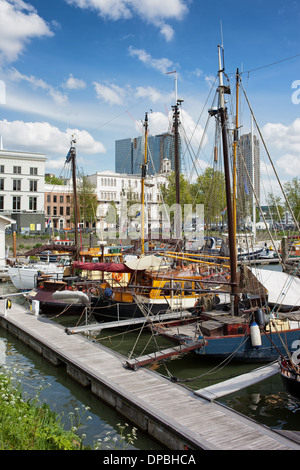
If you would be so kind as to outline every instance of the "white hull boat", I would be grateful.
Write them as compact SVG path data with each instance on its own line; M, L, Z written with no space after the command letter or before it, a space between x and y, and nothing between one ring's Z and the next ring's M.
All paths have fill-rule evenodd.
M12 266L8 268L8 275L15 288L19 290L30 290L35 287L36 277L43 274L48 275L54 275L58 279L62 279L64 274L65 266L59 265L54 264L56 263L45 264L47 263L36 263L38 264L26 265L20 265Z

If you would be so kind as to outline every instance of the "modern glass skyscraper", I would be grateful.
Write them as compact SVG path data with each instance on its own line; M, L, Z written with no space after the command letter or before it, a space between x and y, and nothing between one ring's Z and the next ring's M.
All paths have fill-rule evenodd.
M122 173L139 175L141 172L141 166L144 162L144 153L145 149L144 138L140 137L119 140L115 142L115 173ZM173 172L175 166L174 153L174 135L167 133L154 136L149 136L147 140L148 171L148 175L153 175L160 172L163 160L167 157L171 162L171 168ZM179 139L179 159L181 162L181 145Z

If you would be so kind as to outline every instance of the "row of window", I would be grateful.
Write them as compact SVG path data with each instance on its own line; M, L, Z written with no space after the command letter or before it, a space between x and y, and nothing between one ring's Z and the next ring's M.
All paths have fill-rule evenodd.
M20 211L21 209L21 197L19 196L14 196L12 199L12 211ZM33 211L37 211L37 197L29 197L29 202L28 209ZM4 209L4 196L0 196L0 210L3 211ZM22 210L28 210L26 209L22 208L24 209Z
M58 195L52 195L52 201L53 203L57 203L58 202L58 198L59 196L59 201L62 205L66 200L66 203L71 203L71 196L69 195L62 195L56 196ZM47 196L47 203L51 203L51 196L49 193Z
M38 184L37 180L30 180L29 183L29 191L32 192L37 192L38 190ZM13 191L21 191L21 184L22 180L18 179L14 179L13 182ZM0 178L0 190L4 190L5 188L5 180L4 178Z
M59 212L57 206L47 206L46 210L47 212L47 216L58 216L56 215L65 216L63 215L70 216L71 214L71 207L69 206L66 207L65 215L64 212L64 207L62 206L59 207Z
M22 167L20 166L13 166L13 174L22 174ZM38 168L36 167L30 167L29 172L30 175L38 175ZM4 165L0 165L0 173L4 174L5 172L5 167Z

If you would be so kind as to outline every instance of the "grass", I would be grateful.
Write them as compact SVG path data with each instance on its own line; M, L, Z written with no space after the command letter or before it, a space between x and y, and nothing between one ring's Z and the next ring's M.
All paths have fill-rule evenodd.
M39 393L33 398L24 398L24 393L21 385L21 381L15 378L21 373L3 368L0 368L0 450L99 450L116 449L125 450L130 444L134 444L136 438L136 429L134 428L125 435L128 425L123 426L119 424L120 436L112 438L108 432L103 441L99 440L93 446L84 446L83 442L86 435L78 435L78 430L83 423L83 419L92 419L84 415L90 409L84 406L82 410L75 408L74 412L69 413L70 421L70 430L65 429L58 414L52 411L47 404L39 402Z

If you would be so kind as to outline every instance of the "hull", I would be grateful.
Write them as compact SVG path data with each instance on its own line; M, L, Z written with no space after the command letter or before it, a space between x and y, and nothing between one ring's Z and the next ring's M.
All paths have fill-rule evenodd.
M210 358L223 359L231 357L233 360L243 362L271 362L277 360L279 354L285 354L285 349L277 333L265 333L261 335L261 346L258 348L252 346L250 335L238 335L214 337L204 337L205 345L196 351L197 354ZM294 341L300 340L300 329L281 331L281 338L288 349L291 349Z
M94 305L93 310L92 308L93 315L98 322L124 320L132 318L139 318L143 317L144 313L144 308L147 308L147 315L150 314L155 315L159 313L164 313L169 309L169 305L165 303L155 303L149 304L148 302L144 304L140 307L136 302L116 302L108 300L102 299L98 299L97 305Z
M279 372L286 391L298 399L300 399L300 374L295 372L289 365L289 360L280 357L279 362Z
M29 290L35 287L36 278L38 273L49 274L54 274L59 276L57 277L62 279L65 267L57 266L54 264L44 264L40 264L8 267L8 274L10 279L16 289L21 290Z

